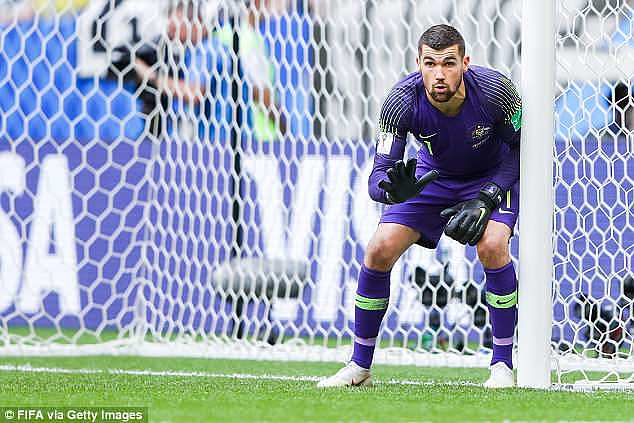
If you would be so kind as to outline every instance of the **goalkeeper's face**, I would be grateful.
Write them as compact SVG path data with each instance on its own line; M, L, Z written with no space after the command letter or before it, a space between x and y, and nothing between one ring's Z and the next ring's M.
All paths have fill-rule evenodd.
M459 88L462 81L463 73L467 70L469 63L469 57L461 55L457 44L441 50L436 50L423 43L420 56L416 60L423 78L425 89L434 100L438 102L447 102L455 95Z

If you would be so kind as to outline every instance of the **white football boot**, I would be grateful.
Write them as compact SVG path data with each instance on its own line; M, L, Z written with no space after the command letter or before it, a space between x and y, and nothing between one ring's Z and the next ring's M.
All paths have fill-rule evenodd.
M317 385L318 388L342 387L351 386L372 386L371 374L370 370L361 367L351 360L346 366L341 369L334 375L320 381Z
M494 389L501 388L508 388L515 387L514 377L512 369L508 368L506 364L502 362L497 362L490 367L490 376L486 382L482 385L486 388L490 388Z

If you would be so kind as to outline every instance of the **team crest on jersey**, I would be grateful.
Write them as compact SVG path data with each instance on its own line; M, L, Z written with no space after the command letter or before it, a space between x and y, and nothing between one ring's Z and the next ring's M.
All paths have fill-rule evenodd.
M481 124L477 124L472 132L473 148L479 148L483 143L487 141L491 133L492 128Z

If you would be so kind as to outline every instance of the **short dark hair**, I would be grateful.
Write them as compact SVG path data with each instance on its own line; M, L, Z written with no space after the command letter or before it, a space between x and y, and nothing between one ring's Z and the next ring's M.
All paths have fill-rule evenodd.
M441 24L439 25L435 25L427 29L420 38L418 44L418 54L421 54L423 45L427 45L435 50L442 50L457 44L461 57L464 57L465 53L465 43L464 39L458 30L450 25Z

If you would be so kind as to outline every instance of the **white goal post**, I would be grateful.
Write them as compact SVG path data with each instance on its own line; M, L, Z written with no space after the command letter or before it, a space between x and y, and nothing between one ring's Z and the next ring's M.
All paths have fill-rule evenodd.
M415 68L417 37L432 24L450 23L463 33L472 63L496 68L517 83L523 98L521 214L509 248L519 276L519 324L515 360L520 387L630 388L634 382L634 100L634 9L631 0L272 0L268 1L224 0L136 0L52 1L0 0L0 355L65 354L125 354L289 360L344 361L350 357L354 323L354 295L363 252L382 210L367 197L367 183L375 148L375 127L381 104L392 84ZM486 368L491 356L492 335L484 293L484 272L474 249L443 238L436 252L413 246L392 270L390 305L380 333L376 363ZM412 140L406 154L414 156L417 146Z
M518 296L521 300L518 309L518 386L542 388L550 387L551 352L550 339L552 324L553 236L552 231L554 206L553 183L554 120L555 69L555 18L556 2L548 0L524 0L522 11L522 67L521 87L523 107L520 177L520 242L519 281Z

